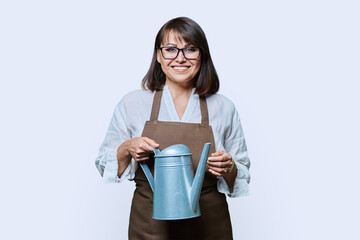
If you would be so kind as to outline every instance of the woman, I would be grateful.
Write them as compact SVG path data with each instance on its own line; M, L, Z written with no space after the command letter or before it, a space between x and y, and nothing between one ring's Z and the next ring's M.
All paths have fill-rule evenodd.
M124 179L132 179L137 183L133 198L130 216L129 231L129 239L198 239L232 239L232 228L225 194L232 198L248 194L249 170L250 164L239 116L232 102L223 96L215 93L219 90L219 80L211 59L210 53L205 34L197 23L188 18L180 17L171 20L164 25L157 34L152 62L149 70L142 82L143 90L138 90L128 93L119 103L116 108L104 141L101 146L99 155L96 160L96 166L106 182L120 182ZM205 175L199 203L202 216L190 219L165 221L152 219L152 191L142 170L138 165L138 161L146 161L153 172L153 151L151 147L163 149L174 144L184 144L191 149L194 166L198 164L203 146L207 142L211 142L210 155L207 162L207 171Z

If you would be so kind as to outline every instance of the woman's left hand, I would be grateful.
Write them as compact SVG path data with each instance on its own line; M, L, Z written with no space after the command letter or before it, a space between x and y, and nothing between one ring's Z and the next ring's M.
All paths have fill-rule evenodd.
M207 163L208 171L214 175L219 176L224 176L224 175L229 173L231 168L233 164L232 156L228 153L221 150L214 153L211 153L211 155L208 159Z

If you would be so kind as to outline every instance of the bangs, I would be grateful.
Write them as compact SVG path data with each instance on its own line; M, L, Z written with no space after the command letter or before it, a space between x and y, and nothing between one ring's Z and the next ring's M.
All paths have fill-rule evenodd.
M192 47L201 47L198 45L200 45L196 40L196 36L191 36L188 30L187 32L186 29L182 29L170 28L165 30L164 31L164 35L163 35L161 43L164 44L168 43L169 42L170 34L173 33L174 35L175 40L181 43L184 43L189 44L194 46Z
M164 32L164 35L161 42L163 44L169 43L169 38L172 32L174 35L174 37L176 41L187 44L192 45L195 47L199 47L199 44L194 41L195 38L191 36L190 35L188 32L184 31L180 32L179 30L175 29L169 29Z

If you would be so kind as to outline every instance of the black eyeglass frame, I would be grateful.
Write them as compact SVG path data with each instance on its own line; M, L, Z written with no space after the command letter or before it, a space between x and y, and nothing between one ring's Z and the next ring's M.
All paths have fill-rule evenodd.
M161 53L163 58L168 60L172 60L177 58L181 50L182 52L184 57L189 60L195 60L199 58L201 53L201 49L198 47L190 47L180 48L182 49L175 47L160 47L157 49L159 49ZM163 52L162 48L174 48L178 50L177 53L177 55L173 58L165 58ZM199 50L199 54L197 58L188 58L185 56L184 49L188 49L190 48L197 49Z

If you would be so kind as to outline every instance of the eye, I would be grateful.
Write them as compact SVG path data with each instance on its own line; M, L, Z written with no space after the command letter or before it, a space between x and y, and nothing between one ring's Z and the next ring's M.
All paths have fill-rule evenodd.
M189 47L185 49L185 51L191 53L199 51L198 50L198 49L193 47Z
M177 49L174 47L167 47L169 48L164 48L165 51L168 52L172 53L177 52Z

